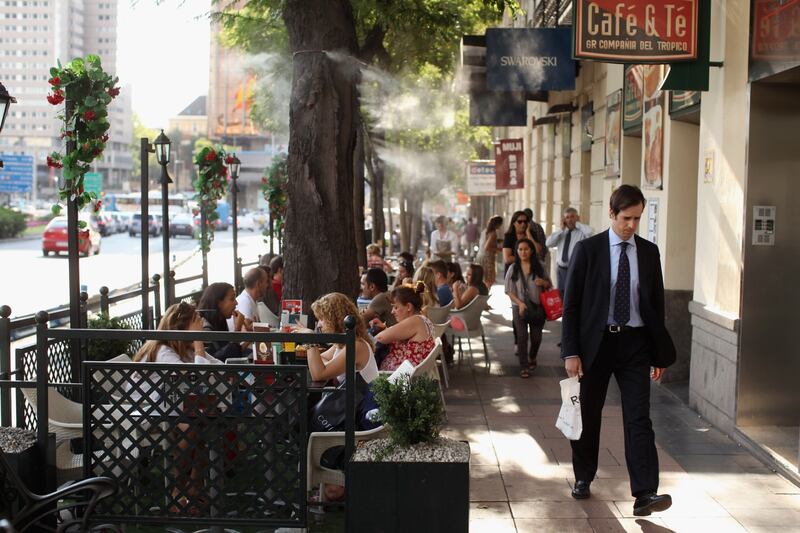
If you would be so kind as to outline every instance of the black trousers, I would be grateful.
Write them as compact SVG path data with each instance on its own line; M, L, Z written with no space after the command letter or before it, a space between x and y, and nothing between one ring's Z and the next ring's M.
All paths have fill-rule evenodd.
M528 366L537 362L538 353L542 340L542 335L543 325L534 325L525 320L520 314L518 306L514 305L512 309L512 319L516 336L517 356L520 362L520 368L528 368Z
M593 481L597 470L602 412L611 375L615 376L621 392L624 432L625 454L632 495L636 497L648 491L657 491L659 482L659 468L652 423L649 415L650 403L650 339L644 327L617 333L605 333L598 353L591 367L581 380L580 398L583 429L580 440L571 442L573 454L573 469L576 480Z

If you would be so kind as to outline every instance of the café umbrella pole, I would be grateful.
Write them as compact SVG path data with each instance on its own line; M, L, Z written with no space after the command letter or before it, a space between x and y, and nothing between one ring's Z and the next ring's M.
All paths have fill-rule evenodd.
M66 198L67 214L68 280L70 319L70 328L81 328L80 291L79 244L79 222L77 192L77 188L74 180L79 178L72 175L66 184L70 192ZM79 376L81 350L79 341L73 340L70 344L72 356L73 379L77 381ZM67 96L65 106L65 114L69 123L75 109L75 103L69 98L69 88L67 88ZM73 137L69 137L66 143L66 153L71 155L77 148L77 144ZM92 243L88 243L90 250Z

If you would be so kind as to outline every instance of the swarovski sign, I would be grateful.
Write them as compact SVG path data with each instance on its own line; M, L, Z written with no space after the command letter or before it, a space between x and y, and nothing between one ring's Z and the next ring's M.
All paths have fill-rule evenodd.
M575 65L571 52L571 30L567 28L492 28L486 30L486 52L487 86L492 91L530 91L575 90Z

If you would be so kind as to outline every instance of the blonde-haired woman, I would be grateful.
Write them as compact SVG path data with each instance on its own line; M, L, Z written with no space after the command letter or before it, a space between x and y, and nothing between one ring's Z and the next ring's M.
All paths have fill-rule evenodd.
M428 266L421 266L415 273L413 279L414 283L421 282L423 283L424 290L421 294L422 304L422 312L424 313L425 309L430 306L435 307L439 305L436 289L435 276L433 269Z
M434 348L433 330L433 324L422 312L423 301L422 295L428 290L423 282L419 281L414 285L395 288L392 292L393 307L392 312L399 323L384 330L376 336L376 340L383 344L389 345L389 353L383 360L381 364L381 370L393 371L406 360L410 361L416 367L430 352Z
M311 307L320 329L323 333L341 333L345 331L344 318L351 314L356 319L356 368L366 383L372 382L379 374L373 351L373 343L367 332L366 326L355 304L346 295L339 293L330 293L316 300ZM314 381L325 381L336 378L341 382L344 381L346 366L346 351L344 345L335 344L325 351L321 351L319 345L311 344L307 346L307 360L311 376ZM294 331L305 332L312 332L306 328L299 328Z

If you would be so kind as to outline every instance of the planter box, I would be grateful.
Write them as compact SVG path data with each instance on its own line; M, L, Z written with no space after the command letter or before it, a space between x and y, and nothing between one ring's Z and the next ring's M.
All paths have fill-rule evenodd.
M408 533L446 532L451 533L469 532L469 463L378 462L352 461L348 465L350 474L347 487L348 516L349 522L348 533Z

